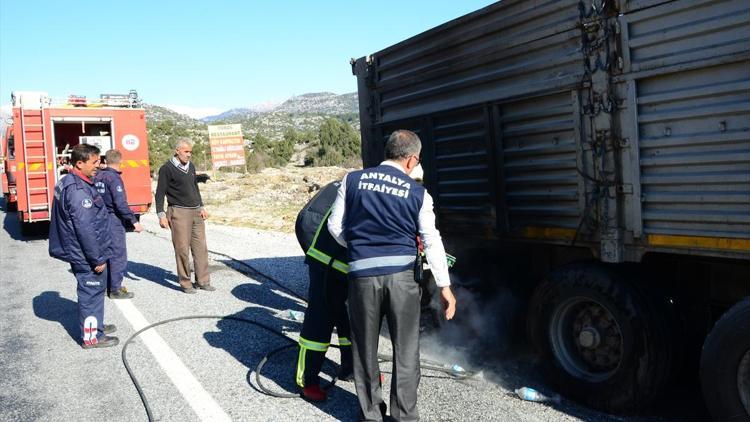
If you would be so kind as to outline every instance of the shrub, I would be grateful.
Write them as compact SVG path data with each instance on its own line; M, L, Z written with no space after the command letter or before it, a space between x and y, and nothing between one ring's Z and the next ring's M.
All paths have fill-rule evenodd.
M361 143L359 134L348 123L336 118L328 118L319 126L317 148L310 158L311 164L317 166L361 166Z

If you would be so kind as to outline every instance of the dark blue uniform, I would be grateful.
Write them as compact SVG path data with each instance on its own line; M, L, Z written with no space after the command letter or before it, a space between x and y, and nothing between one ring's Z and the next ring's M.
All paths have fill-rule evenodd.
M96 190L92 182L75 170L61 179L55 187L55 197L53 202L49 234L49 252L51 256L69 263L78 283L77 293L78 297L79 323L83 342L87 345L94 344L103 336L104 293L106 289L107 270L97 274L92 268L107 262L111 257L110 227L107 209L103 199Z
M105 168L97 173L93 180L96 189L103 198L109 214L113 255L109 262L108 292L116 292L120 290L127 267L126 227L135 224L137 220L128 205L125 188L119 171L109 168Z

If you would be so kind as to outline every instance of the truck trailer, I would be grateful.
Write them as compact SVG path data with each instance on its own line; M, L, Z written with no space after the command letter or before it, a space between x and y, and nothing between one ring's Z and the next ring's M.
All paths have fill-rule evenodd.
M147 212L151 204L150 177L145 112L135 91L121 95L104 94L97 100L88 100L84 97L72 95L62 100L53 100L46 92L12 92L12 118L4 136L0 157L3 166L2 183L6 209L16 211L24 233L31 228L32 224L49 220L55 185L74 163L70 163L70 149L80 143L96 144L103 154L110 149L118 149L123 155L121 169L130 207L136 215Z
M370 167L382 161L385 141L394 129L411 129L421 137L426 186L434 198L439 227L449 250L457 252L461 279L474 278L490 284L508 286L523 303L519 326L539 354L550 384L561 393L605 411L621 412L641 408L665 394L678 375L692 374L700 383L706 405L714 420L750 420L750 3L746 0L593 0L503 0L350 63L358 82L363 164Z

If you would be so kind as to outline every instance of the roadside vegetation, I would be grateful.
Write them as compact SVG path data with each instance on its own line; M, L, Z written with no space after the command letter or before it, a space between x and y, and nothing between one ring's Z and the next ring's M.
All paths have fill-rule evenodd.
M245 154L246 164L244 168L240 167L226 168L220 171L227 172L242 172L257 173L266 168L281 168L293 162L303 166L336 166L352 168L361 167L360 148L360 135L349 122L338 117L328 117L320 124L317 130L298 130L292 127L284 128L282 139L273 139L261 132L251 136L245 132ZM207 125L202 123L188 124L171 119L166 119L147 123L149 142L149 161L152 169L156 170L172 156L172 146L175 140L181 137L189 137L195 142L193 152L193 161L199 171L210 170L211 164ZM214 124L224 124L219 121Z

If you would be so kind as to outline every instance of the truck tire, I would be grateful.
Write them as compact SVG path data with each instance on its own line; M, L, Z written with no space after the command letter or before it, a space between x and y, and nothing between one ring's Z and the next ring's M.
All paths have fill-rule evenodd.
M49 221L28 222L20 221L20 227L21 235L25 237L34 237L47 236L49 232Z
M658 306L656 301L648 298L627 282L623 276L598 263L576 263L561 268L553 272L537 287L531 299L527 321L527 330L531 342L541 354L548 380L560 393L599 409L612 412L626 411L648 405L658 395L669 380L675 363L670 310Z
M5 208L4 206L6 212L16 212L17 210L17 202L13 201L14 202L10 201L10 199L9 195L4 195L5 204Z
M700 361L700 373L701 383L704 399L712 417L716 421L750 421L750 296L736 304L719 319L705 340Z
M36 224L22 221L20 223L20 231L22 236L27 237L31 237L36 235L37 231Z

